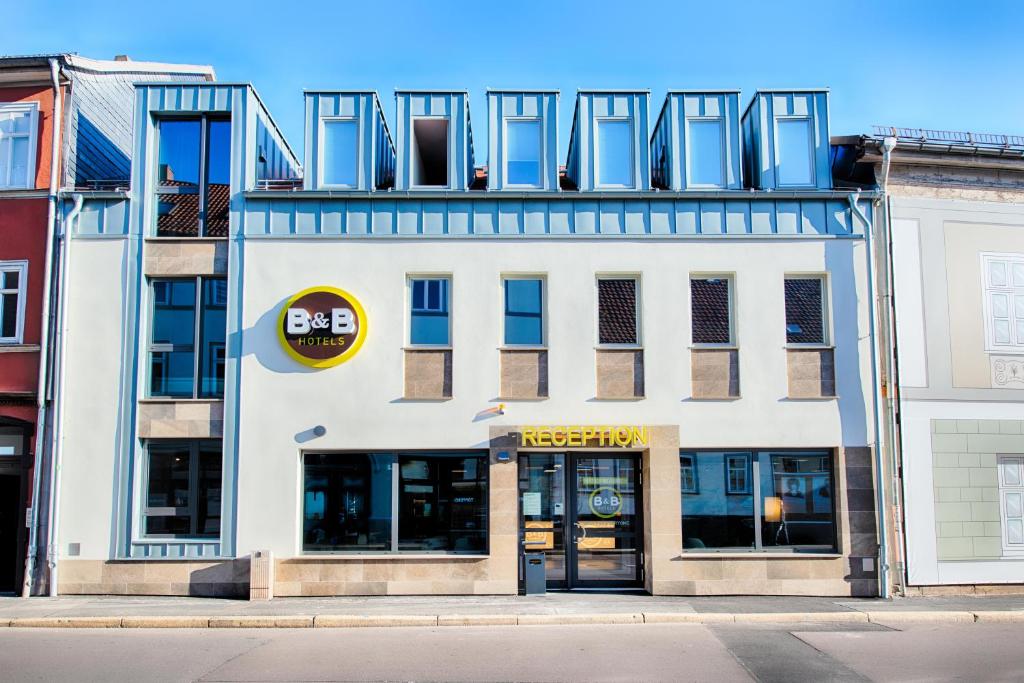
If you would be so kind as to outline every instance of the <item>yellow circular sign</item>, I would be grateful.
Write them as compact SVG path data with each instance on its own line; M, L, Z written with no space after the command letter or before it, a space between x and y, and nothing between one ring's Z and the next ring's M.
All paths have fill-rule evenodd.
M367 319L365 311L357 299L346 291L328 286L319 286L306 289L292 296L283 306L278 319L278 337L283 348L292 358L305 365L316 368L332 367L348 360L356 353L364 342L367 330Z

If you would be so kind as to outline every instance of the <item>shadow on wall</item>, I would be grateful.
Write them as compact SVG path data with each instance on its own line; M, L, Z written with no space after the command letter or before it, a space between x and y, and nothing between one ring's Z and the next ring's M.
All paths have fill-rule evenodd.
M278 321L281 309L288 299L283 297L272 307L263 313L253 326L231 335L230 346L240 350L240 357L253 355L264 368L276 373L316 373L317 369L302 365L289 356L281 346L278 335Z
M209 567L193 571L189 574L188 589L188 595L194 597L249 598L249 583L250 561L248 557L235 559L224 561Z

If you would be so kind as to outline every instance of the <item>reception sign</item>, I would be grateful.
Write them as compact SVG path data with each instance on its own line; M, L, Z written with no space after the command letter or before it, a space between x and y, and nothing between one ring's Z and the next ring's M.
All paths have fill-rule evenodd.
M279 341L286 352L301 364L317 368L327 368L345 362L357 352L365 339L367 324L365 311L356 298L343 290L326 286L305 289L291 297L283 306L278 322Z
M605 425L601 426L529 426L521 428L521 445L525 447L630 447L647 446L649 438L647 427L631 425Z

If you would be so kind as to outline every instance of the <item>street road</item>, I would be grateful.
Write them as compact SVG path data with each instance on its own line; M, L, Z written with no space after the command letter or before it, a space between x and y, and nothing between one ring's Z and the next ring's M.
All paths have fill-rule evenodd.
M727 625L632 625L323 629L151 629L0 629L0 680L158 681L587 681L793 681L1024 680L1023 626L1011 624L918 625L898 624L789 624Z

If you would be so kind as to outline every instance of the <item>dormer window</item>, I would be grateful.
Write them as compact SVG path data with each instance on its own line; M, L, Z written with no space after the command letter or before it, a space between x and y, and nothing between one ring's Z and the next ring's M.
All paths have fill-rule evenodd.
M231 154L231 121L221 116L204 115L196 118L166 118L159 120L157 126L158 148L158 162L156 190L156 236L161 237L227 237L229 221Z
M324 118L322 137L323 141L322 170L323 186L330 187L355 188L358 182L359 146L359 121L353 118Z
M598 162L597 169L598 187L633 188L633 170L634 162L632 122L628 119L599 119L597 123L597 148Z
M725 173L724 154L725 144L723 119L688 119L687 142L687 174L691 186L706 187L723 187L725 183Z
M807 118L780 118L776 125L777 142L776 147L778 174L778 185L783 186L808 186L814 184L814 159L811 132L811 121Z
M506 123L506 148L505 152L506 166L505 172L507 184L511 186L538 187L542 184L541 172L542 164L542 128L540 119L509 119Z
M449 183L448 173L449 169L448 153L449 147L448 137L449 129L447 118L433 117L426 117L413 119L412 159L413 187L447 187Z

